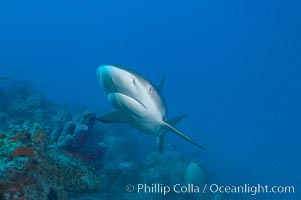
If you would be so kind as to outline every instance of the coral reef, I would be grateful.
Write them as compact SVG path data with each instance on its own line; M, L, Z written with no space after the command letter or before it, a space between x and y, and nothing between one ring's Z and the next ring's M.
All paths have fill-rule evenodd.
M71 116L64 107L53 103L47 100L40 94L26 85L18 84L7 90L1 90L2 97L0 111L0 152L0 199L6 200L15 199L19 199L34 200L39 199L43 200L56 199L62 200L67 199L67 192L79 193L83 192L94 191L101 186L93 170L82 163L82 162L77 156L61 151L58 147L57 143L52 141L49 136L54 132L58 121L63 118L55 119L56 113L65 113ZM72 136L73 140L72 147L79 148L84 142L83 138L87 136L91 130L93 126L95 115L84 111L76 121L79 125L75 132L76 137Z
M85 166L76 158L59 151L55 146L48 146L46 140L47 140L46 135L39 131L32 136L31 146L24 146L25 144L20 140L15 139L23 137L12 137L2 136L1 140L2 142L0 150L0 154L2 158L0 164L0 194L2 194L2 199L51 199L67 199L67 192L72 192L95 191L100 184L96 176L92 170Z
M30 147L20 146L16 148L13 151L9 156L9 160L10 160L17 157L24 157L33 158L35 155L35 151L34 153L33 147Z
M143 177L146 177L149 182L153 182L154 183L159 182L163 184L174 184L183 182L183 177L184 177L183 173L185 170L186 165L184 157L179 154L179 153L171 151L169 151L161 154L159 153L153 153L148 156L146 160L146 164L147 170L143 175Z
M193 183L199 185L204 185L204 184L206 181L207 175L206 173L197 163L193 162L189 164L185 171L185 183L188 184Z
M54 133L53 134L52 138L56 141L59 148L65 150L73 152L80 152L81 149L85 143L86 140L88 136L92 131L95 122L96 114L87 111L83 111L80 115L76 121L67 121L67 122L61 130L61 132L59 132L59 128L56 128ZM61 128L61 123L57 125Z
M10 90L8 96L7 94L7 99L11 102L9 106L7 107L8 111L10 117L15 118L21 116L23 116L27 118L32 117L36 111L42 109L46 107L48 102L47 101L43 95L33 89L33 88L26 84L19 84L21 85L16 85Z
M171 186L177 183L185 185L192 183L199 185L207 183L208 179L208 174L204 167L196 160L192 161L177 152L169 151L162 153L143 153L138 155L137 151L144 151L136 146L135 140L127 134L119 134L125 132L131 132L130 128L99 124L94 128L96 114L81 108L77 109L69 108L65 105L60 105L47 100L44 96L27 85L19 83L8 89L0 89L0 200L8 200L12 199L21 200L62 200L69 199L73 200L120 199L124 200L137 199L157 200L164 199L184 200L191 199L221 200L222 196L218 194L182 194L170 193L166 195L148 193L126 192L125 187L129 184L135 185L139 183L152 184L158 183Z

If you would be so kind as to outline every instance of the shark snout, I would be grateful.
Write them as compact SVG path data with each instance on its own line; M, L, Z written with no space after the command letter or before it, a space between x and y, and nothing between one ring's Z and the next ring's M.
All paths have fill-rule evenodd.
M97 69L96 74L99 80L101 80L106 76L108 76L108 71L110 70L108 70L110 67L106 65L102 65L104 66L99 66Z
M119 92L124 93L122 92L127 92L132 89L133 80L135 79L133 75L125 70L122 69L111 65L104 65L97 68L97 76L100 82L104 89L108 92Z
M115 77L117 73L116 72L116 68L115 66L107 65L102 65L104 66L99 66L96 73L98 78L99 78L99 80L111 79Z
M98 67L96 71L96 73L97 77L105 91L108 92L109 88L110 88L114 85L112 81L112 79L110 75L110 70L111 66L105 65Z
M122 92L123 88L126 87L128 78L127 75L124 71L117 67L110 65L103 65L98 67L96 73L99 80L106 93L117 92Z
M103 66L99 66L96 73L98 78L100 79L111 78L120 78L123 76L120 76L121 72L121 70L118 70L120 69L116 67L111 65L101 65Z

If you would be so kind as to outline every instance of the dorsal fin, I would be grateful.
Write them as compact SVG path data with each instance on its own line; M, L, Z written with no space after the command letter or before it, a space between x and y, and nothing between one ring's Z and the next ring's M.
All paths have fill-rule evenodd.
M161 80L157 86L157 90L159 91L163 91L162 90L166 76L167 75L163 75L163 78L162 76Z

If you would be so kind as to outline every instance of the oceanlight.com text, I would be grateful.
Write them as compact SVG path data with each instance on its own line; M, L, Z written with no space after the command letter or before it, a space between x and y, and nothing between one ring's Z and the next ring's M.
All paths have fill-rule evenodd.
M233 194L247 194L251 195L266 194L295 194L295 187L287 185L285 186L272 186L260 184L254 185L247 184L239 185L231 185L210 184L206 184L201 186L193 184L181 184L167 185L158 183L152 184L147 184L138 184L137 185L129 184L125 188L127 192L147 193L150 194L160 194L165 195L169 193L186 194L201 194L210 193Z
M206 191L212 193L240 194L247 194L254 195L267 193L276 194L294 194L295 190L295 186L275 186L263 185L259 184L255 185L246 184L237 186L238 185L228 186L221 185L215 184L206 185L204 187L204 191Z

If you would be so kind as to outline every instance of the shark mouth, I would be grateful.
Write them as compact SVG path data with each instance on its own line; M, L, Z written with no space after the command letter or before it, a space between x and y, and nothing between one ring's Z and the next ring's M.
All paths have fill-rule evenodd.
M107 95L114 94L121 94L132 99L138 103L144 108L147 110L146 104L145 106L141 101L136 98L125 94L121 92L110 92L112 93L108 93Z

